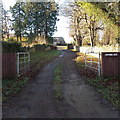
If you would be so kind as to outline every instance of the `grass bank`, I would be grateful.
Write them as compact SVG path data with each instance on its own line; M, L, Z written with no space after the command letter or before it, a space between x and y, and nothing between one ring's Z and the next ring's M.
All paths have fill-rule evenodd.
M31 74L31 75L35 76L33 75L38 72L44 65L52 60L56 57L60 55L60 51L56 50L47 50L49 51L45 51L33 52L31 54L31 61L30 65L31 71L30 70Z
M15 79L10 80L8 79L2 80L2 98L4 102L7 99L12 97L17 93L28 83L30 79L33 79L35 75L39 72L42 67L56 57L60 55L60 51L54 50L51 50L47 51L42 51L31 53L31 60L30 67L30 71L29 71L25 74Z
M29 82L29 78L26 77L25 79L25 77L21 79L18 78L9 80L9 79L2 80L2 101L8 100L7 99L12 97L22 89L20 88L22 88Z
M88 83L96 88L96 90L102 94L104 98L105 98L111 102L113 106L114 106L119 109L120 109L120 105L119 101L120 99L118 94L119 92L119 87L118 85L120 78L108 78L98 77L96 73L94 73L96 72L89 69L85 69L84 58L84 54L80 53L77 53L78 57L77 55L77 58L75 58L75 61L77 68L79 71L81 75L81 76L85 77ZM97 58L94 58L94 61L97 61Z

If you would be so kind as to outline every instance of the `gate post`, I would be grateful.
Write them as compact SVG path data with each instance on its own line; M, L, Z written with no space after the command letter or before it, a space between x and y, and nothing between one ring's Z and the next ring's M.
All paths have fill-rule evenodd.
M5 79L12 79L16 78L16 53L8 52L9 53L3 52L2 55L2 78Z
M101 67L100 58L101 54L99 53L98 66L98 72L99 78L101 75Z
M17 53L17 75L19 75L19 53Z
M119 77L120 75L120 69L119 71L120 63L120 52L102 52L102 76L105 77Z

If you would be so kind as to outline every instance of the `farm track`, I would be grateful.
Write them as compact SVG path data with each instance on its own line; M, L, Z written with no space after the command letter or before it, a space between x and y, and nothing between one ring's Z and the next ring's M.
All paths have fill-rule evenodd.
M44 67L41 70L37 76L34 80L29 82L27 86L22 89L20 93L15 96L14 98L3 103L3 118L118 118L118 111L112 107L113 106L100 95L93 87L89 86L86 82L80 75L76 69L76 67L73 60L76 56L75 52L65 51L63 51L62 55L55 59ZM63 83L61 83L61 91L63 94L64 99L62 100L57 103L55 97L54 92L54 88L55 88L53 83L54 77L54 70L59 63L63 66L63 70L62 77Z

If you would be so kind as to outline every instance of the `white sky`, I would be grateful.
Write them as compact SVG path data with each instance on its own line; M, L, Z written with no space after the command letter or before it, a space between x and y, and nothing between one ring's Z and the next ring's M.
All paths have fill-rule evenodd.
M57 21L56 26L57 24L57 29L58 31L54 33L54 35L52 36L57 37L63 37L67 43L70 43L72 39L70 38L69 37L69 23L67 18L63 16L59 16L57 17L61 20ZM4 8L7 10L11 9L10 8L10 6L13 6L15 4L16 0L2 0ZM64 3L66 1L64 0L55 0L58 4L59 2L59 5Z
M11 9L10 8L10 6L13 6L15 4L16 0L2 0L4 8L7 10Z
M64 38L67 43L71 42L71 39L69 37L69 21L66 17L62 16L58 16L58 20L59 18L60 20L56 22L58 23L56 23L58 31L54 33L54 35L52 36L59 37L64 37Z

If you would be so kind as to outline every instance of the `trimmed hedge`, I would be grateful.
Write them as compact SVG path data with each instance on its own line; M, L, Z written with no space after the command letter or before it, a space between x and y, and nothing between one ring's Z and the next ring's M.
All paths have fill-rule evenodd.
M45 44L41 45L42 44L36 44L38 45L34 45L35 51L44 50L45 50L47 46Z
M2 41L2 52L25 52L34 51L38 52L36 51L47 50L56 50L57 48L58 47L52 45L48 45L42 44L44 45L39 44L35 45L32 47L22 47L21 43L15 42L8 42Z
M49 49L48 50L50 49L51 50L56 50L57 48L57 47L52 45L48 45L42 44L44 45L38 44L36 45L34 45L35 51L45 50Z
M67 46L67 43L57 43L58 46Z
M15 42L6 42L2 41L2 51L5 52L18 52L22 51L21 43Z

